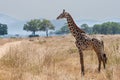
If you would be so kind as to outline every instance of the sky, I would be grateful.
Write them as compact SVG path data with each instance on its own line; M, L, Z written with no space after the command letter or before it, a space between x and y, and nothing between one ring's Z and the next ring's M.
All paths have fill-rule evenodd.
M37 18L38 18L55 19L62 11L64 9L72 15L74 19L83 19L100 20L114 18L120 18L120 0L0 0L0 13L8 15L21 20L25 20Z

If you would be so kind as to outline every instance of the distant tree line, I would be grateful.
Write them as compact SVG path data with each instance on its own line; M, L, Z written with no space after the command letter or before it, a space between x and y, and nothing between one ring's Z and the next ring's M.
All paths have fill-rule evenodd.
M94 33L97 34L95 33L100 34L120 34L120 23L114 22L105 22L107 23L99 24L95 24L93 27L93 33Z
M96 24L91 27L90 27L86 24L82 24L81 26L81 30L82 28L86 33L91 34L120 34L120 23L114 22L107 22L100 24ZM71 32L70 31L67 26L69 26L65 24L61 29L55 32L57 34L63 34Z
M8 29L6 24L1 24L0 22L0 35L6 35L8 33L7 30Z
M93 27L86 25L88 24L82 24L80 28L84 30L86 33L91 34L120 34L120 23L114 22L107 22L100 24L96 24L92 26ZM50 20L44 19L43 20L37 19L33 19L27 22L26 23L25 25L24 23L23 30L30 31L32 32L32 35L30 36L40 36L35 34L37 33L35 32L40 31L44 31L46 32L46 36L48 36L49 31L47 30L54 30L55 28L56 27L52 24ZM66 34L70 33L70 31L67 24L64 25L64 26L59 29L60 30L55 31L55 34ZM8 34L7 28L8 30L8 28L6 24L1 24L0 22L0 35L4 35Z

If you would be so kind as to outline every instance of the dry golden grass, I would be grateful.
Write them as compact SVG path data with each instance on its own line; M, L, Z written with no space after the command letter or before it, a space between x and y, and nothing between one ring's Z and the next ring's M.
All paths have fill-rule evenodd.
M80 71L80 67L79 56L78 51L74 43L74 38L70 35L67 36L61 37L37 38L27 39L12 40L8 40L1 45L0 48L1 52L0 53L1 57L0 58L0 80L119 80L120 78L120 35L92 35L92 37L96 37L100 38L104 41L105 47L105 51L108 57L108 61L106 69L103 69L103 65L100 73L99 74L97 70L98 64L97 57L94 51L92 50L88 51L84 51L85 72L85 77L81 77ZM2 43L1 39L0 42Z

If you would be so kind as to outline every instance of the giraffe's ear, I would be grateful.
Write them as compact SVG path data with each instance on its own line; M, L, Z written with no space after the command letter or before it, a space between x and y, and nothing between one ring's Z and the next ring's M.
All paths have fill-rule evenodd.
M65 13L65 9L63 9L63 13Z

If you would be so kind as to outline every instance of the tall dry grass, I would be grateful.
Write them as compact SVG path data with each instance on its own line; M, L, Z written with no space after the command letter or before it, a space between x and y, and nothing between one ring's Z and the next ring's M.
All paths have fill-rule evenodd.
M120 35L92 35L92 37L96 37L100 38L104 41L105 47L105 51L108 57L108 61L106 69L104 70L102 65L102 67L101 71L99 74L97 70L98 64L97 57L94 51L92 50L88 51L84 51L85 72L85 77L81 77L80 70L79 56L77 48L75 46L74 41L75 41L73 37L69 35L68 36L60 37L39 38L35 38L28 40L30 39L25 40L21 40L17 42L13 43L13 42L9 44L4 44L8 46L1 46L1 51L2 49L2 47L7 48L7 52L6 50L4 54L0 59L0 80L82 80L80 79L89 80L119 80L120 78ZM1 52L0 55L2 54Z

